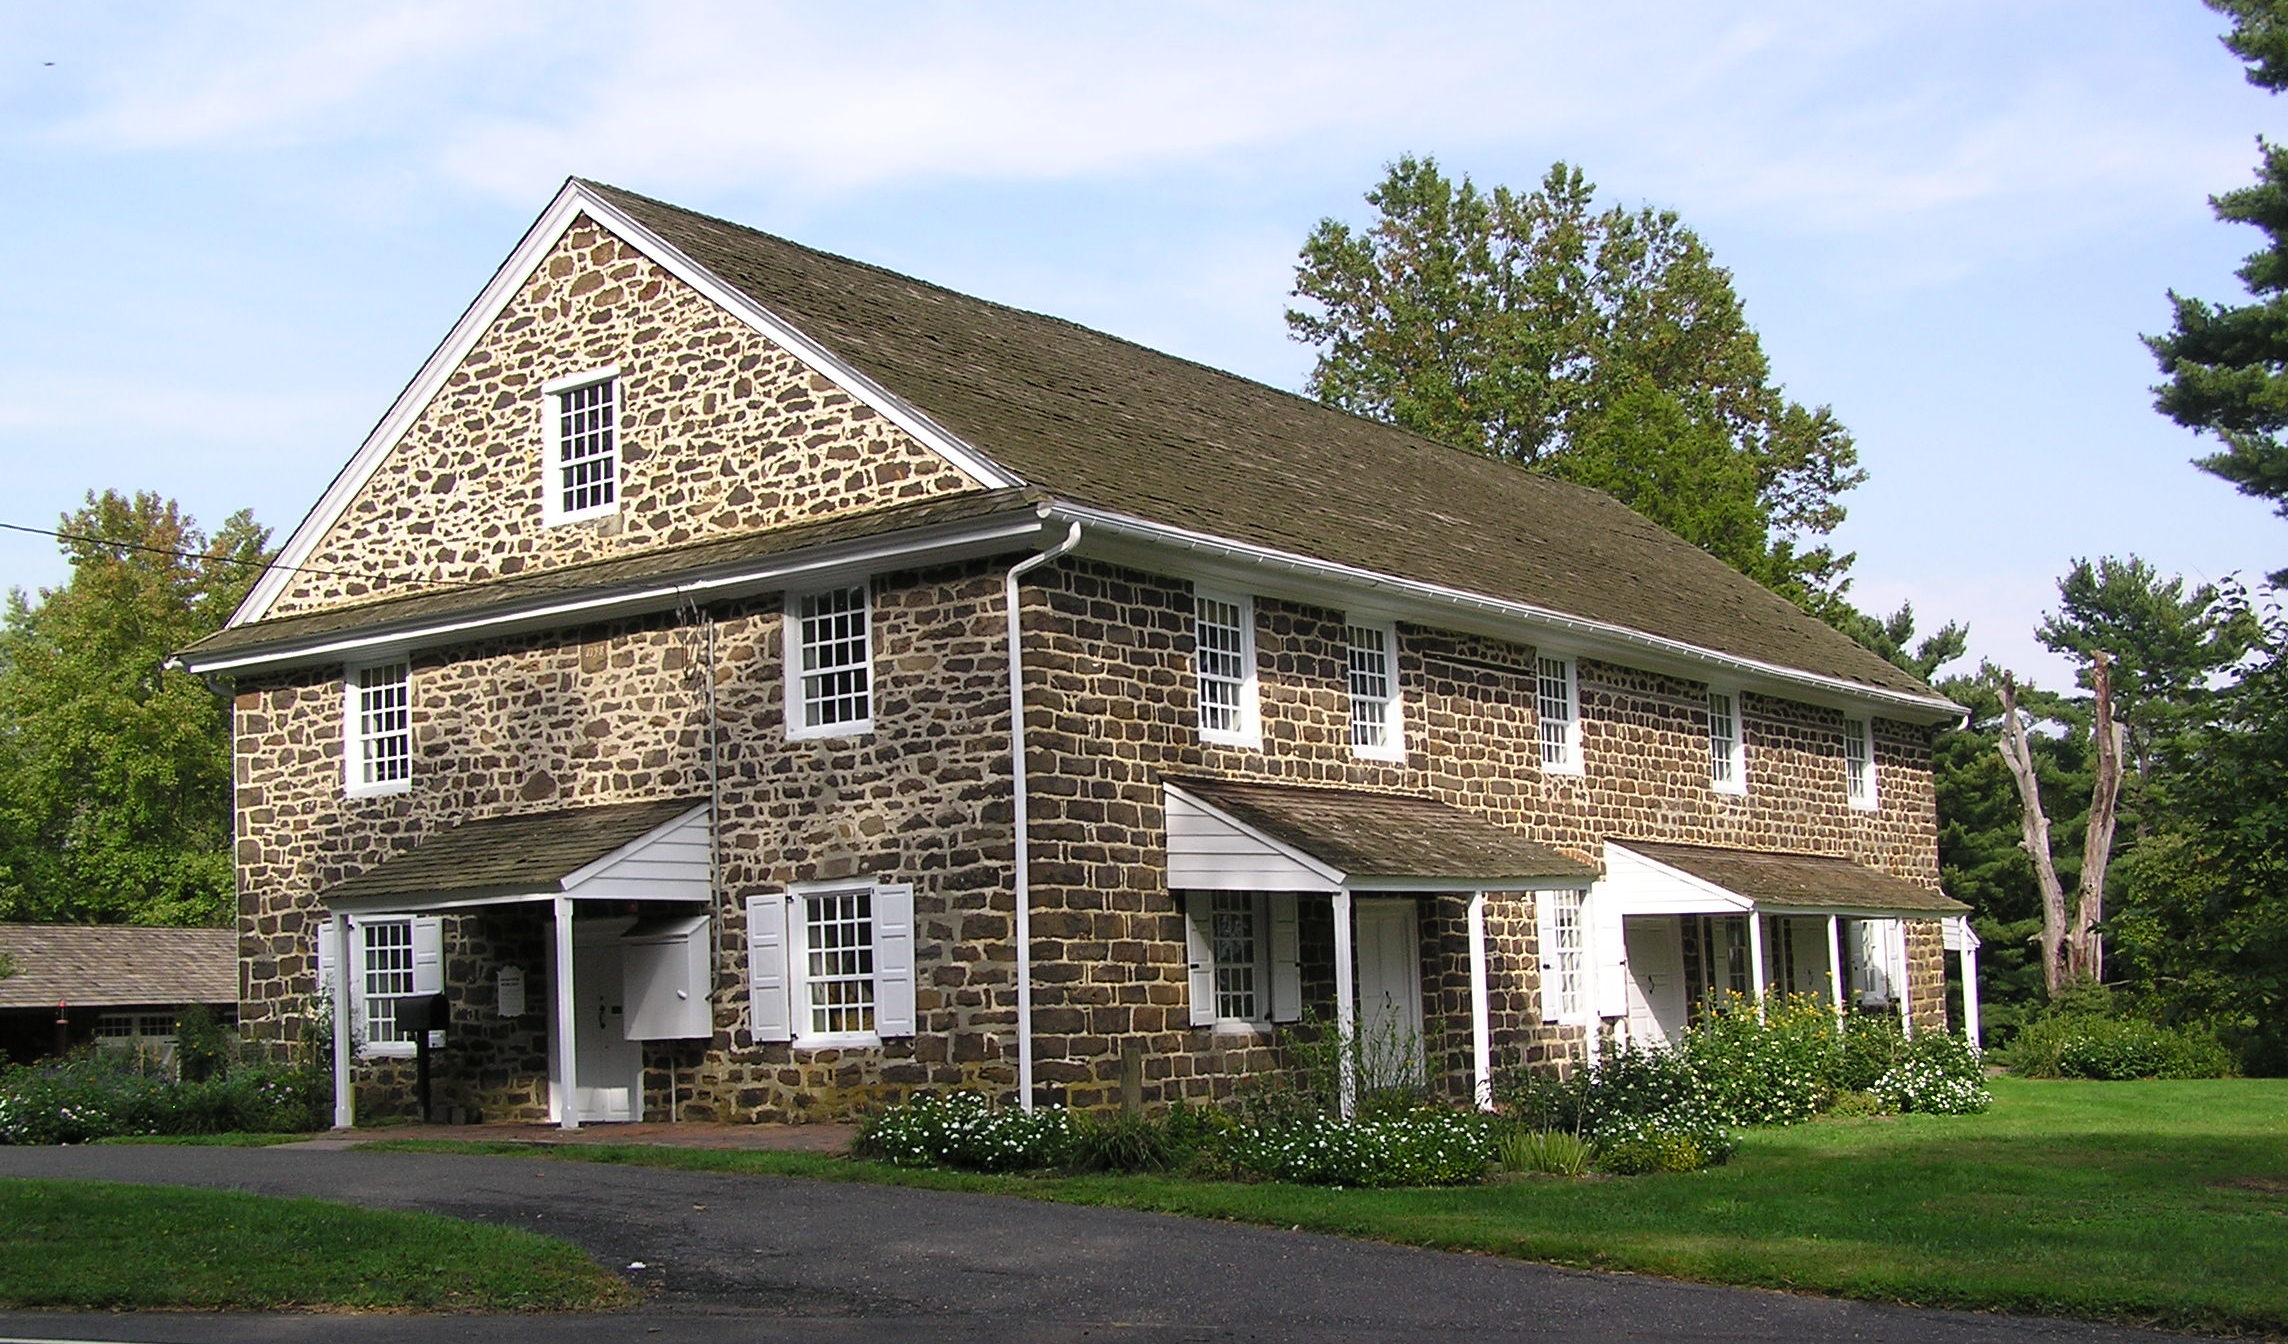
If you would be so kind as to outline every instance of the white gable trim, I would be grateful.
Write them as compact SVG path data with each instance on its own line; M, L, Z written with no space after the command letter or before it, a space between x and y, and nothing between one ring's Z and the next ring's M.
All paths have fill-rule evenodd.
M1166 820L1168 884L1172 890L1209 890L1246 891L1289 890L1334 891L1346 883L1345 873L1189 794L1173 783L1163 783Z
M567 875L560 885L565 893L587 898L636 899L687 899L705 901L712 895L709 805L701 802L689 811ZM679 894L667 894L670 888L683 888Z
M275 562L252 588L228 624L235 626L262 619L312 554L450 376L582 213L648 258L906 432L986 488L1009 488L1025 482L832 354L773 313L714 275L575 179L570 179L530 228L290 536Z
M1714 650L1618 625L1164 524L1126 514L1060 501L1047 510L1051 521L1082 523L1097 542L1083 549L1101 558L1121 559L1262 595L1283 597L1329 608L1384 611L1396 618L1526 640L1568 657L1580 654L1650 671L1662 671L1863 715L1871 714L1917 724L1961 721L1968 711L1942 697L1898 692ZM1182 569L1169 571L1166 553L1181 552ZM1371 608L1357 600L1361 589L1378 596Z
M1746 914L1755 908L1753 900L1691 874L1637 853L1616 842L1607 841L1604 848L1605 875L1596 887L1599 900L1611 903L1619 916L1714 914Z

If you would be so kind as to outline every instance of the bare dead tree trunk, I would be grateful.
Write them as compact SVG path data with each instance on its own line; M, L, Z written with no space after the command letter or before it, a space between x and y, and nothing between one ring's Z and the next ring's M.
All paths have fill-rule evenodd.
M2103 947L2097 927L2103 917L2104 883L2116 826L2118 798L2124 775L2123 727L2114 718L2108 657L2100 651L2094 661L2095 716L2093 724L2094 776L2091 805L2085 837L2084 859L2078 880L2072 928L2066 942L2066 972L2069 979L2103 980Z
M2000 752L2014 779L2021 799L2023 846L2033 864L2043 909L2041 944L2046 996L2055 998L2066 976L2063 949L2067 919L2064 895L2051 854L2049 823L2040 798L2038 780L2016 701L2014 676L2005 672L2001 689L2002 706Z

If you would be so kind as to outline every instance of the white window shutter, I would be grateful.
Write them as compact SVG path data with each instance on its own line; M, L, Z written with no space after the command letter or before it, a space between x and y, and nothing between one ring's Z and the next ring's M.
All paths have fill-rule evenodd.
M1213 949L1209 937L1208 921L1211 917L1212 897L1210 893L1193 891L1182 893L1189 971L1190 1021L1193 1026L1212 1026L1217 1019Z
M788 977L787 902L783 893L749 896L746 906L752 1035L756 1041L786 1041L792 1038L792 1009Z
M1555 893L1545 890L1533 893L1539 961L1538 995L1544 1023L1558 1021L1557 985L1558 975L1555 955L1556 937L1554 913Z
M1628 974L1620 903L1611 892L1600 893L1593 888L1583 904L1592 939L1590 961L1594 983L1590 992L1597 1016L1607 1018L1626 1017L1628 1010L1627 992Z
M443 992L442 957L442 922L439 917L417 917L411 921L412 959L412 992L416 995L435 995Z
M1268 895L1269 946L1271 963L1270 986L1270 1018L1277 1022L1293 1022L1302 1018L1298 900L1294 892L1273 892Z
M883 1038L916 1035L914 895L911 884L877 885L872 895L876 1033Z
M318 992L330 1002L333 997L342 960L335 922L330 915L323 915L317 930L317 968Z

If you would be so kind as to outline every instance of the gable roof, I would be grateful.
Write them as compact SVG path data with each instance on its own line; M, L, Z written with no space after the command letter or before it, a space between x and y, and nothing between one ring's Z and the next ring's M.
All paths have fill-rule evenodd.
M685 797L559 809L458 822L320 893L328 906L409 898L436 903L460 897L557 892L584 869L707 807L706 799Z
M1162 783L1352 879L1375 878L1449 880L1461 883L1511 880L1590 883L1597 875L1594 867L1501 828L1475 814L1421 795L1170 775Z
M15 973L0 979L0 1008L52 1008L60 1001L75 1006L236 1004L238 996L238 951L235 931L228 929L98 925L0 924L0 951L10 959Z
M1601 492L1570 485L1065 321L989 302L602 184L571 178L301 524L231 622L255 625L445 378L556 238L586 215L938 452L990 492L1032 486L1103 537L1137 539L1266 575L1285 571L1337 602L1386 600L1489 615L1503 633L1524 626L1595 653L1695 675L1768 677L1822 699L1867 697L1916 722L1960 714L1923 683Z
M1937 890L1839 857L1791 853L1778 853L1616 838L1614 845L1751 900L1765 909L1853 910L1938 917L1962 915L1970 908Z
M582 184L695 262L803 332L1002 466L1061 498L1182 528L1526 604L1891 692L1937 699L1925 684L1604 493L1541 475L1066 321L989 302L600 183Z

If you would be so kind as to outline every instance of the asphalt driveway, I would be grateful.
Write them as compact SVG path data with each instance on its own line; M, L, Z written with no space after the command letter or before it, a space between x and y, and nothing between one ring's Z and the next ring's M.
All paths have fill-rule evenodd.
M1382 1341L1442 1339L1501 1341L1868 1341L1872 1344L2042 1344L2165 1339L2152 1333L2056 1321L1912 1310L1602 1274L1164 1216L991 1197L760 1176L678 1172L575 1162L340 1151L123 1146L0 1149L0 1176L114 1180L326 1197L372 1207L419 1210L550 1233L573 1241L640 1284L649 1300L635 1311L572 1317L0 1313L0 1344L9 1339L339 1341L617 1340L1006 1341Z

